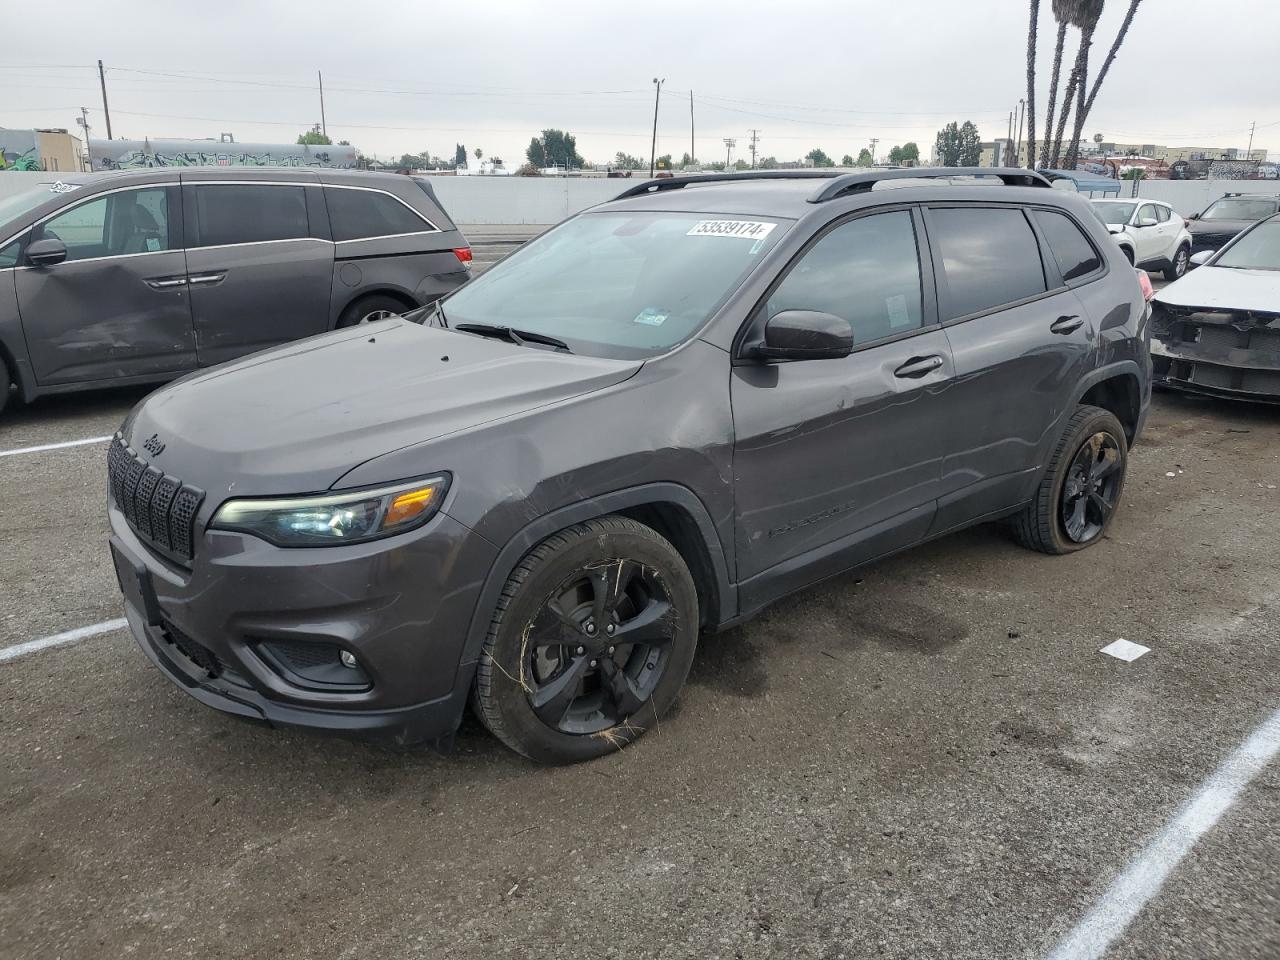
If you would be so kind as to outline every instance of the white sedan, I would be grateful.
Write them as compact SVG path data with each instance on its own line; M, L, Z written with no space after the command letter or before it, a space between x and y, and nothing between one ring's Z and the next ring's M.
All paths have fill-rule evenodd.
M1142 200L1099 199L1092 201L1095 213L1106 226L1131 263L1137 268L1150 271L1162 271L1166 279L1172 281L1179 279L1186 273L1192 249L1192 238L1185 221L1170 205L1158 201Z
M1280 214L1254 224L1217 252L1203 251L1192 257L1193 272L1158 292L1152 300L1151 345L1154 383L1176 389L1234 398L1280 402Z

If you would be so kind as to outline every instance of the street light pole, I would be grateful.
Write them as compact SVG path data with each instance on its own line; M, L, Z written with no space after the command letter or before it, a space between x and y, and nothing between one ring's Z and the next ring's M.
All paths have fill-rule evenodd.
M651 152L650 179L654 177L656 154L656 130L658 118L659 101L662 84L665 82L665 78L661 79L655 77L652 82L655 84L655 103Z
M729 168L730 157L732 148L736 145L736 138L724 138L723 141L726 147L726 159L725 168L727 172Z

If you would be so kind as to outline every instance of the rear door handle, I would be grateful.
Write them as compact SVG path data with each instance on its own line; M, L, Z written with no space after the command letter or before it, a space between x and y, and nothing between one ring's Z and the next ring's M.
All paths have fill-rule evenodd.
M935 370L941 368L944 364L944 359L940 356L935 355L924 357L915 357L909 360L895 370L894 375L899 378L920 378Z
M169 277L167 278L146 279L146 284L156 290L173 288L187 285L187 277Z
M223 271L221 272L191 275L186 279L191 285L216 283L219 282L225 278L227 272Z
M1083 326L1085 320L1077 315L1066 315L1058 318L1050 327L1051 332L1056 334L1065 335L1072 333L1079 329Z

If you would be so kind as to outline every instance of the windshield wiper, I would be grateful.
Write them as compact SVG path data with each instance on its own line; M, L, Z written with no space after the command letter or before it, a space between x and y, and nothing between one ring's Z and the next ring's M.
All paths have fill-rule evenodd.
M536 332L520 330L507 326L482 323L460 323L450 329L462 332L497 338L505 339L517 345L523 346L526 342L544 345L566 352L572 352L567 343L557 338Z

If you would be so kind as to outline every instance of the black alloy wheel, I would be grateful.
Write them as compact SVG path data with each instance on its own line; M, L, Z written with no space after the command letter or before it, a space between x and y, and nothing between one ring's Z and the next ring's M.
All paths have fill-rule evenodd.
M530 706L541 721L553 729L566 734L593 734L624 722L649 700L667 668L674 632L670 594L657 570L622 558L596 563L571 575L548 597L527 629L523 663Z
M1066 535L1073 543L1086 544L1096 538L1104 528L1116 507L1122 476L1120 468L1122 460L1119 442L1109 433L1102 430L1089 437L1076 453L1067 472L1060 501L1061 522Z

